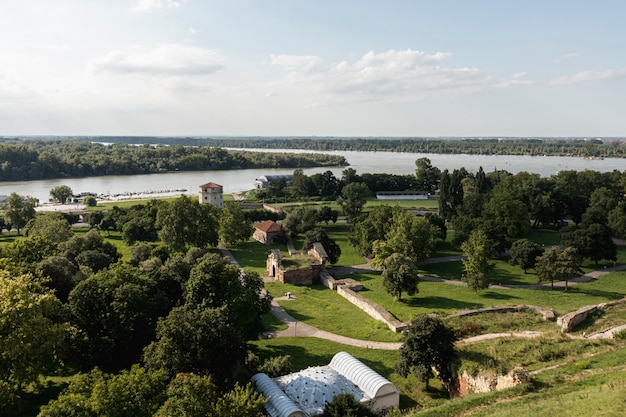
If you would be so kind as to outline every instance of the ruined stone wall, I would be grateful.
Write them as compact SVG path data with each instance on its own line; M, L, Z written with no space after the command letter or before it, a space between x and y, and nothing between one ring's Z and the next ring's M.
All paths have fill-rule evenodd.
M501 313L516 312L530 310L542 315L544 321L554 321L556 317L555 313L552 310L536 306L528 305L519 305L517 306L507 306L493 307L473 310L463 311L451 315L448 317L460 317L471 316L486 313Z
M279 269L278 274L278 278L281 282L296 285L312 285L313 283L318 281L320 273L324 270L324 265L311 265L310 267L298 269L290 270Z
M398 320L390 313L380 305L364 298L344 285L339 285L337 288L337 293L361 309L373 318L386 324L393 332L401 332L407 325Z
M584 321L591 314L609 307L621 304L626 302L626 298L614 301L607 303L601 303L603 304L585 306L576 311L565 314L557 319L557 324L561 326L561 331L564 333L568 333L574 330L575 327Z
M472 393L485 393L493 391L497 391L513 387L522 384L531 382L530 374L525 368L517 367L505 375L497 375L492 372L481 372L476 376L469 375L466 370L459 376L457 381L453 384L454 388L450 390L451 397L458 397Z

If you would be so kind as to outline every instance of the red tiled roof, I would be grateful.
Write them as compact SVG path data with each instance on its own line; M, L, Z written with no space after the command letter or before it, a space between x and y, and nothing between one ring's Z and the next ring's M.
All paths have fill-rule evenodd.
M222 186L218 184L212 182L208 182L208 183L201 185L198 187L205 188L221 188Z
M262 231L266 233L277 232L280 230L281 226L277 223L271 220L267 220L259 223L255 223L253 226L257 229Z

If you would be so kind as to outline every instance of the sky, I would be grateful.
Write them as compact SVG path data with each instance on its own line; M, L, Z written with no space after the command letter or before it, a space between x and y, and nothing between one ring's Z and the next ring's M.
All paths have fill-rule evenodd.
M562 136L589 137L626 136L626 3L622 0L331 0L0 0L0 135L289 136L440 137L453 136Z

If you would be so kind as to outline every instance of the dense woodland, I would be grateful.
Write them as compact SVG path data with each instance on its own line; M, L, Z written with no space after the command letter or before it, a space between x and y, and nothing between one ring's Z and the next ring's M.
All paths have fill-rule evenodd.
M178 416L199 398L211 399L196 416L257 416L263 402L246 383L252 373L260 370L277 375L290 369L287 359L278 357L262 363L249 352L246 341L256 338L263 327L260 317L269 311L270 297L262 296L263 282L255 272L240 271L212 251L219 241L233 244L249 240L253 221L276 216L264 211L245 212L235 203L226 203L223 209L199 203L196 198L183 196L172 201L154 200L127 208L93 212L88 218L89 232L77 234L69 224L77 219L57 213L36 215L33 202L11 194L4 208L2 228L24 235L0 247L0 408L16 410L25 387L40 380L39 375L83 373L56 400L41 410L40 416L94 415ZM454 240L469 257L464 266L467 285L478 292L489 284L489 258L511 248L511 261L524 269L536 266L541 280L567 279L579 270L581 259L616 260L616 248L611 237L626 235L626 172L563 171L549 178L524 172L513 175L505 171L438 170L427 158L420 158L414 176L360 175L352 168L345 169L340 179L325 173L308 176L296 169L292 186L280 182L269 187L262 198L338 201L342 213L325 206L314 209L306 206L289 212L283 222L293 234L305 234L307 242L327 239L320 227L342 215L351 225L350 243L382 269L385 288L398 299L416 292L419 261L432 255L437 241L446 238L446 228L454 228ZM375 190L394 187L399 190L416 189L439 195L439 213L418 217L401 208L382 205L366 213L362 209ZM531 226L560 229L563 248L545 250L521 239ZM429 371L441 357L414 364L413 351L404 349L396 372L404 376L412 366ZM132 250L129 261L122 261L118 249L103 238L115 231ZM130 147L117 144L110 149L173 151L182 147ZM418 377L430 379L430 371Z
M203 146L199 147L175 145L152 146L148 144L141 146L135 146L121 143L107 144L77 141L48 141L31 140L27 141L5 141L0 143L0 181L17 181L75 177L145 174L176 171L215 170L256 168L302 168L322 166L342 166L347 164L344 158L340 156L317 154L255 153L251 152L227 150L215 147Z
M226 147L231 148L292 149L301 149L319 151L378 151L424 153L453 154L514 155L538 155L584 157L610 157L621 158L626 157L625 138L484 138L433 138L409 137L405 138L315 137L220 137L216 138L206 137L132 137L68 137L63 140L137 144ZM6 137L6 141L12 140Z

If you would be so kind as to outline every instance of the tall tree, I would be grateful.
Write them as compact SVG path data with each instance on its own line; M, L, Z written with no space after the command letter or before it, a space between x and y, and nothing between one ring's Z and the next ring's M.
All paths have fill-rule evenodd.
M183 195L178 198L169 204L160 206L156 218L156 224L159 236L173 251L183 251L191 246L204 247L211 245L215 246L218 242L218 208L212 205L206 204L201 204L195 199Z
M198 309L183 306L172 309L168 316L159 320L156 339L145 349L144 359L149 369L163 369L170 379L180 372L188 372L211 375L212 379L221 386L228 381L232 381L236 367L244 363L246 350L245 343L240 330L230 317L224 308L216 309Z
M373 208L364 219L361 219L353 225L352 232L348 237L351 244L356 247L360 255L369 257L372 253L372 242L379 240L384 240L389 230L394 213L401 209L387 205L382 205Z
M252 222L246 218L241 206L237 202L231 201L225 202L219 218L219 236L221 241L231 244L247 241L253 234L253 229Z
M554 287L554 281L557 277L559 273L559 256L561 249L554 245L553 247L546 249L541 256L537 257L535 266L537 270L539 283L550 281L552 290Z
M111 268L101 271L78 284L69 294L69 306L73 322L84 337L85 345L80 349L85 357L84 362L94 366L98 366L107 371L115 371L128 367L140 359L143 348L154 338L157 319L167 313L171 307L167 299L159 290L154 281L128 265L118 264Z
M64 358L66 334L68 327L64 324L60 324L61 304L51 291L43 286L30 275L10 276L7 271L0 270L0 385L7 384L16 395L20 412L22 407L21 399L23 390L26 386L39 380L39 376L53 370Z
M491 271L494 265L489 263L490 249L490 243L485 233L481 230L475 230L470 235L469 239L460 246L467 259L463 260L464 279L470 289L476 291L487 288L489 284L487 277L487 273Z
M534 267L536 262L536 258L542 255L543 249L540 245L525 238L514 241L511 247L511 257L509 263L512 265L519 265L523 270L526 275L528 269Z
M20 234L21 230L28 222L28 221L36 216L35 205L36 207L36 200L32 198L23 199L16 193L11 193L7 199L4 208L4 217L7 223L17 229L18 236Z
M353 182L343 187L341 194L340 204L347 217L349 222L354 222L356 218L360 215L368 197L372 194L366 184L358 182Z
M417 181L421 188L421 190L427 191L430 193L434 193L439 184L441 176L441 172L438 167L433 167L430 159L426 157L422 157L415 161L416 169L416 175Z
M57 212L51 212L36 217L30 220L27 224L24 231L29 237L43 236L52 242L58 243L69 239L73 235L70 224L64 216Z
M394 370L404 377L412 373L428 387L430 378L434 376L433 369L437 371L438 377L447 389L454 378L454 365L456 354L454 345L457 339L456 335L453 329L445 325L440 317L432 315L420 315L411 321L403 333L399 358Z
M241 271L236 266L232 265L224 258L215 254L210 254L203 257L190 271L189 278L184 287L184 295L185 305L191 308L224 308L228 311L229 317L238 328L246 339L254 339L262 330L261 317L270 311L271 296L267 294L263 295L263 281L256 272L245 270Z
M50 190L50 195L52 199L60 204L65 204L69 198L73 195L73 191L69 186L65 185L61 185L55 187Z
M385 259L383 273L382 271L383 284L388 293L396 298L396 300L400 300L402 296L402 292L405 290L410 297L418 292L418 285L419 279L417 266L412 259L399 253L394 253Z

